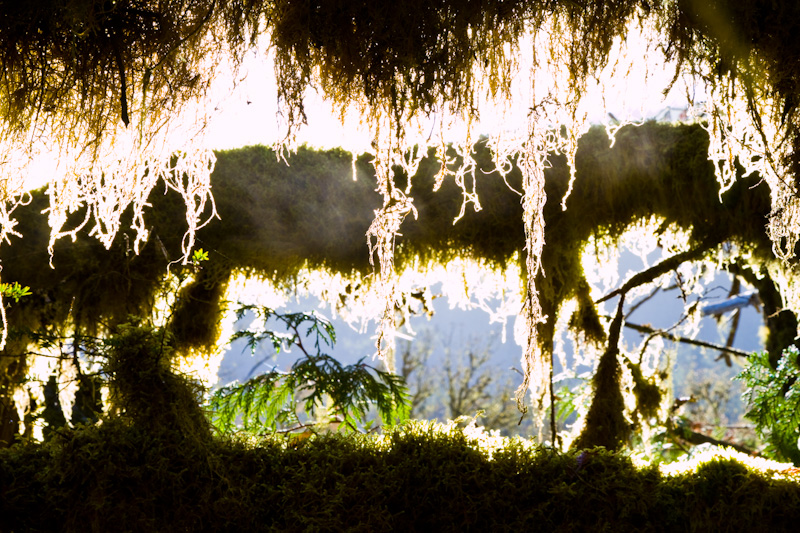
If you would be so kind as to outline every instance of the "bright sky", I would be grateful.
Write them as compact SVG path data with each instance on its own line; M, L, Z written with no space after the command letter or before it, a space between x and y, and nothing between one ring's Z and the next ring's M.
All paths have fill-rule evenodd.
M231 149L256 144L271 145L281 138L282 127L279 123L277 89L271 60L250 57L243 67L245 77L228 100L220 106L220 113L212 120L207 133L210 146L215 149ZM606 89L605 103L598 87L590 88L583 107L591 123L607 123L609 111L620 119L637 120L654 116L666 107L685 108L687 104L687 85L681 78L666 98L661 92L673 75L674 69L645 60L644 54L638 54L629 69L617 68L629 74L618 74L612 79L613 89ZM349 150L361 152L369 149L371 139L367 129L353 116L343 125L330 105L316 91L308 91L306 98L309 124L300 130L298 141L319 148L342 147ZM522 111L501 117L485 112L476 129L476 135L512 130L525 131L526 112ZM426 131L439 127L439 117L430 117L420 127ZM698 102L703 100L702 91L692 86L688 91ZM518 82L527 86L523 57ZM453 131L453 140L461 138L462 130ZM526 95L521 95L520 102L528 102ZM638 44L633 44L634 54Z

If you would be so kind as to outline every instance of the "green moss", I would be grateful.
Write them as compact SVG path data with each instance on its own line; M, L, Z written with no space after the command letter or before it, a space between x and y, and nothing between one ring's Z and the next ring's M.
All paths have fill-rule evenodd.
M789 531L800 509L800 486L795 482L771 478L771 474L752 471L732 460L714 460L699 467L696 472L666 478L654 467L635 468L629 459L601 448L564 454L511 440L491 453L461 431L417 423L393 430L388 436L332 435L304 439L272 438L250 446L234 440L214 438L201 446L190 440L177 440L119 419L108 419L102 426L60 430L50 442L0 450L0 530L35 530L86 531L120 530L131 531L159 530L268 531L325 530L374 531L392 528L407 531L519 530L628 531L735 531L742 527L757 531Z
M173 340L167 331L133 323L119 325L107 341L105 370L110 376L109 383L111 410L120 413L124 419L148 431L178 436L198 442L207 442L210 437L210 425L200 407L203 391L201 386L187 376L177 375L171 371Z
M187 353L193 349L208 351L213 350L219 338L221 322L225 304L223 299L230 275L230 270L212 264L200 270L192 281L179 292L170 322L169 329L176 351Z
M601 356L592 381L594 396L583 427L572 445L572 449L581 449L599 447L615 451L626 445L633 428L624 415L624 400L620 386L621 372L619 343L623 317L623 308L624 298L621 298L614 318L611 324L607 349Z

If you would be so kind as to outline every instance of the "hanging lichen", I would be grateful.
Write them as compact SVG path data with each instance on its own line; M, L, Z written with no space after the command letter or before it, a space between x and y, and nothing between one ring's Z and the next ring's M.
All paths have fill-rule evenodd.
M688 228L677 250L665 244L668 254L686 251L697 260L726 260L722 248L707 243L734 243L744 272L774 261L764 224L770 208L767 188L756 175L738 180L719 200L718 186L706 154L707 133L699 126L673 126L652 123L619 129L613 149L602 127L582 136L576 156L577 177L565 212L560 204L571 179L565 156L551 156L543 174L545 243L541 252L543 274L535 280L544 321L539 323L534 348L542 353L541 361L552 359L555 328L565 302L576 301L576 311L565 319L578 336L595 344L600 354L605 350L606 334L581 261L587 245L605 234L612 242L638 221L659 217L663 243L676 228ZM371 290L364 236L383 200L372 188L374 170L366 156L357 158L357 181L352 180L351 155L339 150L318 152L302 147L286 167L269 148L257 147L220 153L213 177L219 219L197 231L198 242L211 258L182 291L183 303L173 314L174 345L180 350L216 342L218 314L229 271L264 277L289 288L303 269L330 271L342 277L339 296L332 287L328 299L355 302ZM10 307L13 323L34 329L48 325L102 334L104 327L126 321L129 313L148 317L162 289L167 266L179 253L185 223L179 194L157 192L150 198L155 208L146 219L151 235L136 256L131 248L131 237L121 232L110 250L81 233L75 243L58 242L53 259L56 270L48 269L46 216L39 212L48 199L41 193L35 194L30 205L20 210L21 229L30 237L2 250L5 273L36 289L33 295ZM474 146L475 182L484 208L477 213L469 209L456 225L450 223L463 207L463 194L451 175L433 191L441 164L432 151L420 160L409 191L419 216L404 219L394 249L395 268L399 274L420 264L446 264L460 258L478 261L486 268L501 270L537 255L525 256L526 235L518 222L524 215L519 195L511 189L524 190L520 165L512 163L504 176L497 172L488 145L483 140ZM392 186L406 192L409 178L397 167ZM28 341L20 337L5 353L25 354ZM786 341L786 330L769 324L777 345ZM11 381L24 376L27 359L21 358ZM402 307L417 298L410 293L396 296ZM549 385L549 369L544 365L545 386ZM542 407L552 406L545 396ZM674 202L679 193L684 202Z

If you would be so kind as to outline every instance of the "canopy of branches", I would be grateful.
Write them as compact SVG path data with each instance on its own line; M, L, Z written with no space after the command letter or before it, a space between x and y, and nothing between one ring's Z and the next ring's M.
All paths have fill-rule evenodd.
M685 261L708 261L716 267L736 265L738 270L767 281L776 264L763 223L770 207L768 189L758 175L740 179L720 200L712 166L705 157L709 136L699 125L647 124L620 129L613 149L601 126L582 137L576 159L577 181L564 212L559 204L570 182L566 157L555 157L545 175L545 189L549 198L544 210L548 240L541 257L546 274L537 280L543 308L550 319L540 328L539 342L544 353L551 354L556 321L563 312L574 332L602 346L606 339L599 306L593 301L582 258L590 242L616 241L632 225L657 218L653 235L664 241L665 255L673 254ZM366 154L356 158L357 181L351 179L351 155L340 150L316 151L303 147L283 164L268 147L254 147L219 153L212 178L220 220L198 231L199 244L211 252L211 260L183 290L169 327L180 350L216 345L227 285L233 272L246 272L290 287L302 269L325 270L349 280L350 286L333 300L346 307L369 297L374 288L368 283L370 268L364 249L364 234L382 200L372 188L375 173ZM53 269L47 268L45 194L36 191L30 205L19 209L20 229L29 237L0 253L7 276L37 290L11 307L11 324L32 329L74 327L83 334L102 334L102 328L125 322L129 315L150 316L162 290L169 250L179 249L183 227L179 195L154 193L149 199L154 209L145 217L152 236L139 255L131 254L132 232L123 232L109 251L82 233L77 241L56 243ZM473 155L479 171L475 181L484 205L479 213L468 213L455 225L450 222L459 213L463 193L454 180L446 180L437 193L432 190L441 163L431 154L422 160L416 175L395 174L393 183L404 189L410 179L420 219L406 219L395 255L399 271L419 265L442 264L464 257L500 269L522 266L524 238L518 192L522 172L516 165L504 178L494 167L486 141L476 144ZM771 327L777 357L787 343L782 328ZM29 338L19 337L9 344L8 353L22 353ZM685 239L670 249L669 234L682 230ZM407 293L404 301L429 300ZM683 194L685 201L675 202L676 194ZM790 325L788 335L793 339L795 327ZM575 309L564 305L576 300Z

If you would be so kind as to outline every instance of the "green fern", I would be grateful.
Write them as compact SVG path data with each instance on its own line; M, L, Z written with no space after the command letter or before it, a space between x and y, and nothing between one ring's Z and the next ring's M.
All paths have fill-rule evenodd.
M303 354L287 372L272 370L241 383L234 383L216 391L208 402L212 422L221 431L226 432L238 429L251 433L285 430L302 426L297 412L300 404L307 417L314 418L329 398L328 410L332 420L341 422L340 428L351 431L369 425L367 417L373 405L385 424L393 424L407 418L409 413L409 397L403 378L365 363L363 358L353 365L343 365L334 358L322 352L323 347L332 347L335 342L335 332L331 322L316 313L278 313L267 307L243 306L236 313L241 320L247 312L255 313L264 327L237 331L231 340L245 339L252 354L262 342L269 341L277 354L296 346ZM266 326L272 318L287 331L281 332ZM309 352L303 342L310 338L316 353Z
M800 437L800 384L798 380L800 373L798 365L798 349L791 345L783 354L775 370L771 367L768 352L755 353L749 357L749 365L735 378L745 382L746 389L742 397L750 408L745 416L754 422L758 432L769 444L766 451L777 459L791 461L796 465L800 465L800 451L798 447L798 437Z

